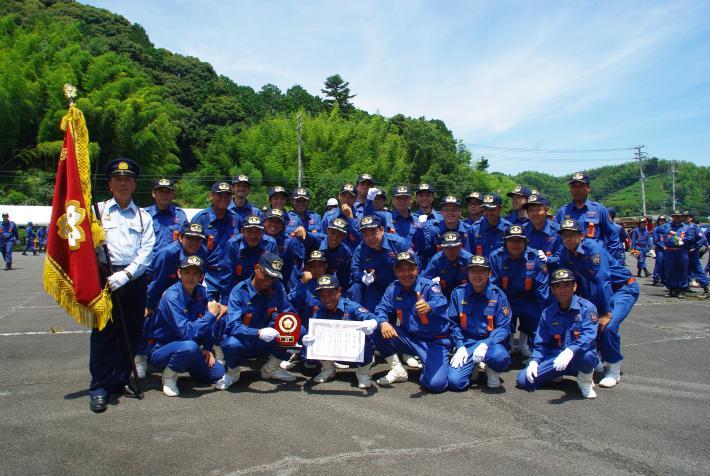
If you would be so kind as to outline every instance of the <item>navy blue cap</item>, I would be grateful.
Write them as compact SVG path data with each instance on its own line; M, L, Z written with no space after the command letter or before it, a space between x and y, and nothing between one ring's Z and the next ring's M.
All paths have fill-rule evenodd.
M409 251L403 251L405 252L401 252L397 255L394 267L403 262L407 262L418 266L418 264L415 257L413 253Z
M570 184L574 182L580 182L584 183L588 185L590 184L590 180L588 175L586 173L580 172L576 172L571 175L569 180L568 181L569 185Z
M422 183L417 186L417 188L416 193L423 192L428 192L435 193L434 187L431 185L427 183Z
M502 198L499 194L495 193L486 193L483 197L483 207L492 208L502 206Z
M581 233L582 229L580 225L576 220L570 219L564 219L560 225L560 233L566 231L573 231Z
M387 198L385 190L381 188L376 188L377 192L375 196L376 197L382 197L386 199Z
M185 223L181 230L181 234L188 236L193 236L198 237L205 240L205 234L204 236L202 225L198 223Z
M443 248L460 246L462 243L459 233L455 231L448 231L443 234L440 245Z
M450 195L448 195L442 198L440 206L442 206L442 207L447 204L453 204L459 206L460 206L460 201L457 196Z
M268 189L268 198L270 198L274 195L281 193L285 195L288 199L288 194L283 186L275 186Z
M269 209L264 213L264 217L263 221L265 221L271 218L275 218L280 219L284 224L286 221L285 217L285 213L283 210L279 209Z
M349 193L353 195L353 196L357 196L357 194L353 185L348 183L343 185L340 190L340 194L345 193Z
M481 192L473 191L466 196L466 203L468 203L472 200L476 200L482 202L483 195Z
M175 183L171 180L167 178L160 178L154 183L153 190L164 188L175 190Z
M528 197L532 194L532 192L529 188L519 185L517 185L512 191L505 194L509 197L513 197L511 196L518 195L523 196L527 198Z
M294 199L305 199L310 200L311 196L309 191L307 189L303 188L296 188L292 193L291 198Z
M327 259L324 252L321 250L312 250L309 254L307 260L306 258L306 263L314 261L320 261L327 262Z
M346 220L341 217L337 217L330 222L327 227L329 229L334 229L343 233L347 233L348 223Z
M203 259L195 255L190 255L192 256L187 256L183 258L180 262L179 268L184 269L190 267L196 267L200 269L200 271L204 272L205 264Z
M551 206L549 200L541 195L532 193L528 198L528 200L523 206L523 208L526 209L531 205L541 205L547 207Z
M479 267L483 268L490 269L490 264L488 258L484 256L476 255L472 255L467 264L467 268L475 267Z
M504 239L515 238L522 238L527 240L527 236L526 236L522 226L513 224L506 231Z
M677 209L672 212L671 216L683 216L683 212L680 210Z
M267 276L280 280L283 279L282 271L284 266L284 262L280 256L276 254L270 252L266 252L260 256L259 263L258 263L261 268Z
M683 216L692 216L692 215L689 210L684 210L683 212Z
M575 282L576 280L574 273L570 270L565 268L558 268L553 272L550 280L550 284L553 285L562 282Z
M316 292L326 289L336 289L340 288L340 284L336 275L325 275L320 277L317 281L315 289Z
M231 185L232 184L233 185L237 183L245 183L251 185L250 178L246 175L241 174L236 176L232 179Z
M667 217L664 215L660 215L657 217L656 224L658 224L660 220L662 220L667 221Z
M105 169L106 177L119 176L127 176L138 177L140 174L140 169L136 162L126 158L117 158L108 163Z
M229 183L224 181L219 181L221 182L216 182L212 185L211 190L212 193L227 193L232 194L232 190L230 185Z
M378 228L383 226L381 219L376 215L367 215L361 219L360 225L360 229L373 228Z
M400 196L412 196L411 188L407 185L399 185L394 187L393 188L392 195L393 197Z
M262 220L259 216L255 215L249 215L246 220L242 226L242 228L258 228L263 230L264 228Z
M364 174L359 175L356 183L360 184L358 183L365 181L369 181L373 183L373 186L375 182L373 177L372 176L372 175L366 173L362 173Z

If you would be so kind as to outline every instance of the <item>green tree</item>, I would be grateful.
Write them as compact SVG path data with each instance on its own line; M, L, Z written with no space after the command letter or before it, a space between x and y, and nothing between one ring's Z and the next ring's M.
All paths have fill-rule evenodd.
M338 73L327 78L324 83L325 88L320 90L326 97L325 102L332 110L336 105L343 114L348 114L355 108L349 100L357 96L350 94L349 82L344 81Z

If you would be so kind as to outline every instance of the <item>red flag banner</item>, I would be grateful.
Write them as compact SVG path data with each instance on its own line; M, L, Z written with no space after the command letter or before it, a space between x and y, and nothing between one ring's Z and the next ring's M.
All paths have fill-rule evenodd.
M51 219L48 233L44 274L44 288L77 322L86 326L102 329L111 317L111 298L107 287L101 287L95 247L103 240L103 232L91 208L90 170L88 148L88 133L83 113L72 104L67 114L63 119L61 127L66 133L57 169Z

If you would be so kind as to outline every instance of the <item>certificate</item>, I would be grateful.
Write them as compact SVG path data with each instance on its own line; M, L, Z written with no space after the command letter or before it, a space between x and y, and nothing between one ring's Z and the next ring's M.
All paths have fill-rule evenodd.
M314 343L307 348L307 359L320 360L354 362L364 363L364 355L365 333L361 330L363 322L355 321L347 321L323 319L310 319L308 325L309 329L308 334L313 335L315 339Z

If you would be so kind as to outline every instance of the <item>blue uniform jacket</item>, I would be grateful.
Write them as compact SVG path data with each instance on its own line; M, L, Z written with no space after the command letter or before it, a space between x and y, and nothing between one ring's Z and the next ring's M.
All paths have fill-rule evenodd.
M411 247L412 238L417 229L415 224L416 218L411 211L408 217L405 217L398 213L396 209L391 212L393 232L404 240L407 247Z
M555 216L555 220L560 225L564 219L572 219L577 221L580 225L584 233L586 238L601 242L605 247L611 256L618 260L623 260L623 256L624 248L617 230L609 216L607 209L603 205L588 199L582 208L577 208L573 201L559 208Z
M348 225L347 235L343 242L353 253L361 241L361 236L357 219L355 218L349 218L342 214L339 208L334 208L334 209L326 213L321 221L321 227L320 231L322 235L326 235L328 225L336 218L340 217L347 221Z
M427 223L434 222L439 222L443 221L443 216L438 210L432 209L431 213L427 214ZM414 214L414 221L418 221L419 216L425 213L420 209L412 213Z
M522 218L516 213L518 212L513 211L508 215L503 218L512 224L514 224L523 225L529 221L530 220L526 217Z
M31 226L27 226L25 230L26 234L26 239L28 242L35 239L36 234L35 229L35 228Z
M219 266L223 256L225 246L228 240L232 238L239 233L243 222L241 217L231 210L227 209L225 216L221 219L217 219L214 209L211 206L199 212L193 217L192 222L201 224L206 238L205 243L208 251L207 266L207 272L208 278L214 272L219 270Z
M429 222L422 228L415 231L412 240L412 247L424 266L429 263L429 261L439 249L438 245L440 244L443 238L443 234L448 231L457 231L464 250L471 252L469 236L470 236L470 229L463 221L459 220L456 228L449 229L443 220L438 222Z
M457 286L452 293L446 316L451 321L451 336L456 347L464 346L464 340L471 339L484 342L489 346L496 344L507 344L510 332L511 309L505 294L501 289L489 282L482 293L476 293L470 283Z
M537 251L529 247L525 250L520 259L516 260L511 259L507 250L503 247L494 251L489 258L492 272L491 281L504 291L515 315L520 315L537 318L542 310L548 305L550 296L548 275L546 267L537 255Z
M297 239L283 233L272 238L275 240L277 247L276 253L283 259L284 263L282 272L284 281L288 290L296 284L294 280L299 278L300 271L302 268L305 253L303 244ZM293 275L295 269L297 271L296 276Z
M376 289L382 292L396 279L393 268L397 254L407 250L403 240L395 235L385 233L382 240L382 246L380 250L376 250L367 246L364 242L359 245L353 256L351 272L351 283L362 283L362 278L365 271L375 270L375 280L373 284L367 287Z
M214 315L207 310L208 296L205 288L198 284L192 294L188 295L185 291L180 281L169 287L162 296L156 312L145 320L144 327L145 338L152 344L164 345L174 341L191 340L211 349L211 343L212 329L216 319Z
M669 223L664 224L659 226L656 226L652 232L652 239L654 247L657 252L664 250L665 248L664 240L669 228Z
M683 223L676 225L671 222L665 231L663 238L666 250L676 251L679 249L691 250L695 244L694 230L687 224Z
M245 222L248 217L254 215L263 218L261 211L258 207L254 205L247 200L243 207L237 207L232 199L228 208L234 212L241 217L242 223ZM236 231L239 232L239 230Z
M271 288L265 293L258 293L253 286L251 279L247 279L235 285L229 297L227 315L223 317L224 322L224 333L231 336L246 336L257 338L259 329L273 326L275 317L284 312L296 312L288 300L284 286L280 281L275 281Z
M161 211L155 204L143 209L153 218L153 227L155 235L154 253L159 253L164 247L177 240L184 224L188 223L187 217L182 208L171 204L166 211Z
M557 266L559 252L563 245L559 233L559 224L551 220L547 220L545 226L538 232L530 221L527 222L522 226L528 240L528 246L534 249L543 251L547 257L548 267L553 268Z
M632 249L647 250L651 248L652 243L650 234L646 228L637 227L632 230L631 239L631 245Z
M397 322L400 327L413 336L425 340L432 340L449 336L450 324L446 314L448 303L439 286L432 283L429 279L418 277L411 291L405 291L398 281L392 282L387 288L381 301L376 307L374 314L379 326L386 322ZM419 315L416 310L415 305L418 299L417 292L421 293L422 297L431 307L431 311L425 315Z
M19 235L17 225L12 221L9 221L0 223L0 231L1 229L0 238L2 243L13 242L19 241Z
M306 322L310 316L320 304L318 296L315 292L315 288L317 284L317 280L314 278L304 284L299 280L288 294L288 299L295 311L302 319L303 324L307 327Z
M291 234L297 227L302 226L307 231L315 233L321 230L321 216L317 213L308 209L304 218L292 210L288 212L288 220L285 230L286 234Z
M345 297L341 297L334 311L329 311L325 306L317 305L313 310L312 318L322 319L353 321L361 321L375 319L375 315L362 306L360 304Z
M503 245L505 233L507 229L511 224L506 220L501 218L496 226L491 226L486 218L484 217L474 225L471 231L469 248L473 254L481 256L489 257L492 252Z
M539 363L551 356L556 356L565 348L572 350L575 354L579 351L591 351L595 350L598 324L597 310L593 303L574 294L570 307L567 311L561 311L559 303L553 296L551 305L544 309L536 332L531 359Z
M220 294L220 302L225 306L230 298L230 294L235 285L244 280L253 276L254 269L259 259L264 252L278 253L276 242L271 236L264 235L260 243L257 247L252 248L247 245L243 235L240 234L229 240L226 245L224 255L220 264L220 273L218 287ZM285 273L283 278L286 279Z
M438 276L440 279L439 284L444 294L449 297L454 289L459 285L464 284L468 281L467 270L467 266L468 262L472 256L468 251L462 249L456 261L452 262L447 258L443 250L436 253L429 262L425 269L421 274L422 277L432 279Z
M176 241L163 248L157 255L154 255L154 260L151 265L152 275L152 279L148 285L147 289L146 308L155 310L163 293L172 285L178 281L177 270L181 262L186 256L181 243ZM196 254L204 260L208 254L206 246L202 245Z

